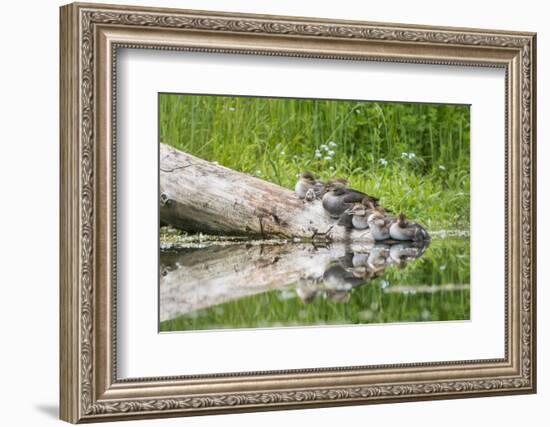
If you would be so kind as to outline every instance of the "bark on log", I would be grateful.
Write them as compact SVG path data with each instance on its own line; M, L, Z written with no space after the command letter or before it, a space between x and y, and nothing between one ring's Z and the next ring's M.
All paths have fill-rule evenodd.
M305 202L297 197L292 191L274 184L193 156L175 149L165 144L160 144L160 221L185 230L212 233L271 237L276 236L291 238L314 238L328 233L329 238L336 241L346 240L373 241L369 230L356 230L346 231L344 227L336 225L336 221L330 218L319 200Z

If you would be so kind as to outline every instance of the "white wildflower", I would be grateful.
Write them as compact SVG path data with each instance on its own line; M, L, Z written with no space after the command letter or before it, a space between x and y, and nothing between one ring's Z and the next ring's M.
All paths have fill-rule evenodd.
M328 144L329 147L336 147L337 145L337 143L333 141L329 141Z
M281 152L281 155L285 155L285 151L283 149Z
M442 165L439 165L438 168L443 171L446 170L446 167Z
M229 107L229 111L233 111L232 112L236 110L234 107Z
M416 156L416 154L412 152L408 154L409 159L414 159Z
M401 154L401 158L408 158L408 153L406 152L402 152Z
M382 166L386 167L384 166L387 166L388 162L386 159L381 158L380 160L379 158L379 162Z
M327 145L325 144L321 144L320 148L323 150L328 151L329 149Z
M315 157L320 158L323 156L321 152L318 150L316 150L315 153Z
M329 151L328 152L329 157L330 156L334 156L335 152L336 151L331 150Z
M331 167L330 165L329 170L334 171L335 169L332 165Z
M332 157L330 156L326 156L325 155L324 160L331 161L332 159Z

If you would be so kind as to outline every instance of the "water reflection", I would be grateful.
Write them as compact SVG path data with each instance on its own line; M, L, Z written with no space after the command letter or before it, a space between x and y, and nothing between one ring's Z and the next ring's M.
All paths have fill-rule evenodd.
M381 277L389 266L398 270L422 256L429 246L430 242L401 242L392 244L387 243L367 244L334 243L327 246L315 246L309 243L264 245L260 244L234 244L227 246L217 246L173 252L160 252L160 322L183 317L193 318L208 309L218 307L223 313L223 305L232 302L279 290L279 300L291 300L297 297L303 306L308 306L321 299L338 305L348 303L354 290L364 286ZM262 322L268 327L285 321L283 311L276 320ZM211 327L228 327L232 325L218 324ZM263 313L257 313L256 317L261 317ZM291 309L295 312L300 309Z

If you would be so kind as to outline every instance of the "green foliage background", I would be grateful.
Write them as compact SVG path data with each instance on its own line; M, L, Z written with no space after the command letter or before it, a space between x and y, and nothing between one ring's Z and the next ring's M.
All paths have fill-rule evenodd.
M470 193L470 110L468 105L411 104L356 101L234 97L160 94L160 141L207 160L216 161L225 166L263 178L289 188L293 188L298 172L310 170L323 179L339 176L348 177L351 186L381 198L383 204L396 212L403 212L433 230L444 229L469 229Z

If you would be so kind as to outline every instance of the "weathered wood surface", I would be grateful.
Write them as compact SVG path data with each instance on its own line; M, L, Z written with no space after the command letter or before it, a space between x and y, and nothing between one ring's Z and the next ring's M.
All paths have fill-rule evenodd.
M369 230L356 230L346 231L344 227L336 225L323 208L320 201L305 202L297 197L292 191L274 184L193 156L175 149L165 144L160 144L160 219L164 223L190 231L200 231L208 233L232 234L269 237L274 236L293 238L310 238L329 233L329 237L335 241L347 240L372 241Z
M283 290L287 288L292 292L299 285L307 287L308 283L316 286L334 286L334 278L330 283L323 285L318 282L326 278L325 273L335 263L339 264L353 250L366 252L372 247L372 243L356 244L352 247L343 243L336 243L324 248L317 248L310 244L258 245L249 245L243 244L209 248L177 253L161 253L160 302L160 321L166 321L205 308L272 290Z

